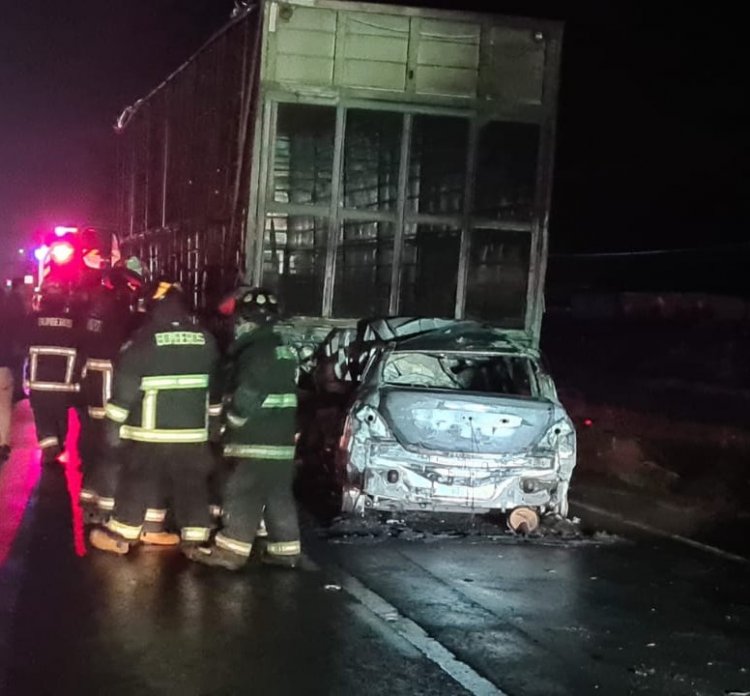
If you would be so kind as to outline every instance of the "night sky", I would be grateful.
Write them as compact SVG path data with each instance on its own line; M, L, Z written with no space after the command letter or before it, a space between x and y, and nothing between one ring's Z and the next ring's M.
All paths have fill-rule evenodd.
M552 249L562 252L645 249L743 242L748 239L748 121L745 30L738 18L688 9L654 15L646 3L618 1L560 2L468 1L418 3L550 17L567 21L552 228ZM36 226L67 220L107 221L111 216L115 136L111 126L120 110L156 85L229 18L233 0L28 0L5 3L0 31L0 237L15 249Z

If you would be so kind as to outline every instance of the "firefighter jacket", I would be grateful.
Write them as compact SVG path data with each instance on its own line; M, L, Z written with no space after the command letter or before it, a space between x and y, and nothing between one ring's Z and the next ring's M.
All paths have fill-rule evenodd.
M208 440L210 416L219 416L221 412L220 393L214 401L208 397L216 391L216 374L218 367L218 350L213 336L190 318L177 298L167 296L157 304L145 322L123 348L115 362L112 395L105 408L107 418L120 425L120 439L154 443L202 443Z
M80 332L80 361L82 369L80 382L83 404L87 409L89 417L99 420L105 418L105 407L112 394L113 364L127 337L129 325L129 313L127 308L112 307L110 312L84 317Z
M80 389L77 381L78 363L79 332L72 317L62 311L54 312L42 311L31 316L25 334L25 342L27 346L27 362L26 385L31 392L64 392L73 393Z
M271 326L265 326L237 339L230 349L230 356L235 361L229 381L231 400L226 414L227 426L224 438L224 455L230 457L276 460L290 460L294 459L297 397L296 391L297 357L293 348L284 345Z

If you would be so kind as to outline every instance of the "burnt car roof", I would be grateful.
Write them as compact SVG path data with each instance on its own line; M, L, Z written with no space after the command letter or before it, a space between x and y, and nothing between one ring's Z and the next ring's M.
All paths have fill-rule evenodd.
M536 352L532 349L516 340L508 333L488 325L469 321L461 321L449 325L445 327L432 330L393 341L391 345L398 351L437 351L498 353L516 355L527 357L537 357Z

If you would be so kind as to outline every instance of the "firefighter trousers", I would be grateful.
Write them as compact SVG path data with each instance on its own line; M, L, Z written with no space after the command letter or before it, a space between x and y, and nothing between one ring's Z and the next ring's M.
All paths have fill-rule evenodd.
M79 452L82 465L83 479L80 499L82 504L86 504L98 507L102 513L111 513L114 507L114 498L120 466L120 453L108 447L106 441L106 430L107 424L105 420L93 418L81 410L79 414L80 423Z
M70 394L65 392L45 392L32 390L30 394L30 402L33 412L39 446L43 451L58 448L58 452L64 449L68 430L68 412L71 402Z
M183 543L201 543L208 540L210 529L208 478L213 466L212 456L207 443L185 444L128 442L118 450L121 462L115 496L115 507L113 516L107 524L107 528L129 541L135 541L139 538L145 522L158 521L148 518L155 500L167 500L173 511L176 524L179 528ZM166 514L164 509L156 511Z
M249 556L261 519L265 520L268 535L266 551L269 555L298 556L300 552L298 515L292 489L295 466L293 460L238 459L227 483L224 496L223 515L223 529L216 537L216 546L243 556Z

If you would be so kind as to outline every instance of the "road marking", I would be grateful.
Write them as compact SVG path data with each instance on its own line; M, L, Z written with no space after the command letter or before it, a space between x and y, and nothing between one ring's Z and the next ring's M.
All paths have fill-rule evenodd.
M672 540L727 559L746 564L750 564L750 559L692 539L676 534L665 531L647 524L628 519L617 513L612 512L599 507L573 500L570 502L577 507L592 513L604 516L617 521L628 526L647 532L653 535Z
M509 696L459 659L438 641L430 636L421 626L401 614L396 608L379 595L368 588L354 577L341 570L341 584L346 591L402 638L408 642L470 693L476 696Z

